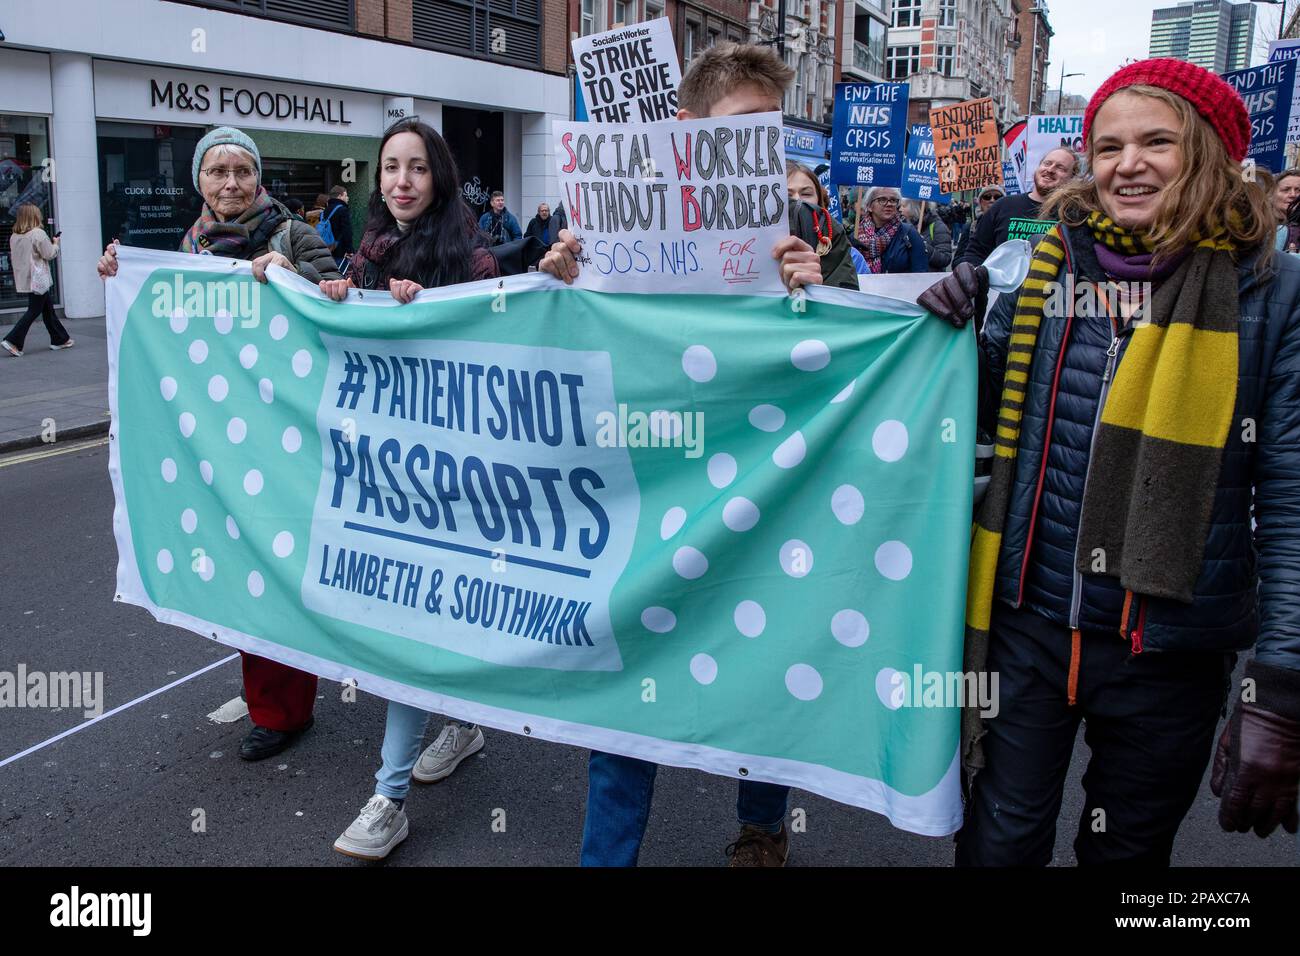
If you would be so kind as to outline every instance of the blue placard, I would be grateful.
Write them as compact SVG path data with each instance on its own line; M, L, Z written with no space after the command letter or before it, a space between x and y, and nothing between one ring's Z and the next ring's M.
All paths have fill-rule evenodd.
M949 204L951 197L941 191L937 170L931 127L927 124L909 125L903 180L900 190L902 197L945 204Z
M1285 168L1285 142L1294 89L1297 61L1293 59L1267 63L1262 66L1224 73L1222 78L1239 93L1245 103L1251 122L1251 141L1246 157L1275 173Z
M839 185L898 187L902 185L909 95L909 83L842 83L836 84L831 153L832 157L831 181Z
M1003 160L1002 165L1004 185L1003 186L1005 195L1017 195L1023 192L1018 179L1013 162L1010 160Z
M838 192L838 187L831 183L829 165L824 164L818 177L822 185L826 189L828 197L828 212L836 221L842 221L842 212Z

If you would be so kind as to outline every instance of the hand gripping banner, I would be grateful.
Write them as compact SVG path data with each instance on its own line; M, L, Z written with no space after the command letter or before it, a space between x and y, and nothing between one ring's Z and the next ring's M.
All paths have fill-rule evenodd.
M513 732L746 779L785 783L886 814L895 825L921 834L948 835L960 825L957 747L964 587L971 512L975 382L973 339L902 301L821 288L805 296L599 293L568 288L540 273L425 292L406 306L370 291L334 304L301 278L273 267L269 284L256 283L244 262L124 248L107 292L118 600L146 607L157 619L381 696Z

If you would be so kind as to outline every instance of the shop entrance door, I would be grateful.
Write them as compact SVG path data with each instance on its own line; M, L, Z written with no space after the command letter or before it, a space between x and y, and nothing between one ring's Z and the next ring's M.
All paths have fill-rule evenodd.
M503 172L504 127L503 113L443 106L443 135L457 163L462 183L462 194L477 216L487 210L491 191L504 189ZM507 205L518 217L520 197L506 195Z

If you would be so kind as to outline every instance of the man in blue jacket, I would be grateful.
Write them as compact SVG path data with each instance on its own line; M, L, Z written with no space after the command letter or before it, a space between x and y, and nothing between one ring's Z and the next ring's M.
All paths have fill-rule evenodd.
M498 245L516 240L522 237L522 231L516 217L507 209L503 193L498 190L491 194L489 211L484 213L479 219L479 227L489 238L492 246Z

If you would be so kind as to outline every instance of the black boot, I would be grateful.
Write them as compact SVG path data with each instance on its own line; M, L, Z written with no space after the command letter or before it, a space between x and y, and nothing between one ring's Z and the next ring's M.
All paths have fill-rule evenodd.
M314 724L314 718L309 718L305 726L293 731L278 731L257 725L241 742L239 756L246 761L258 761L278 754L290 746Z

